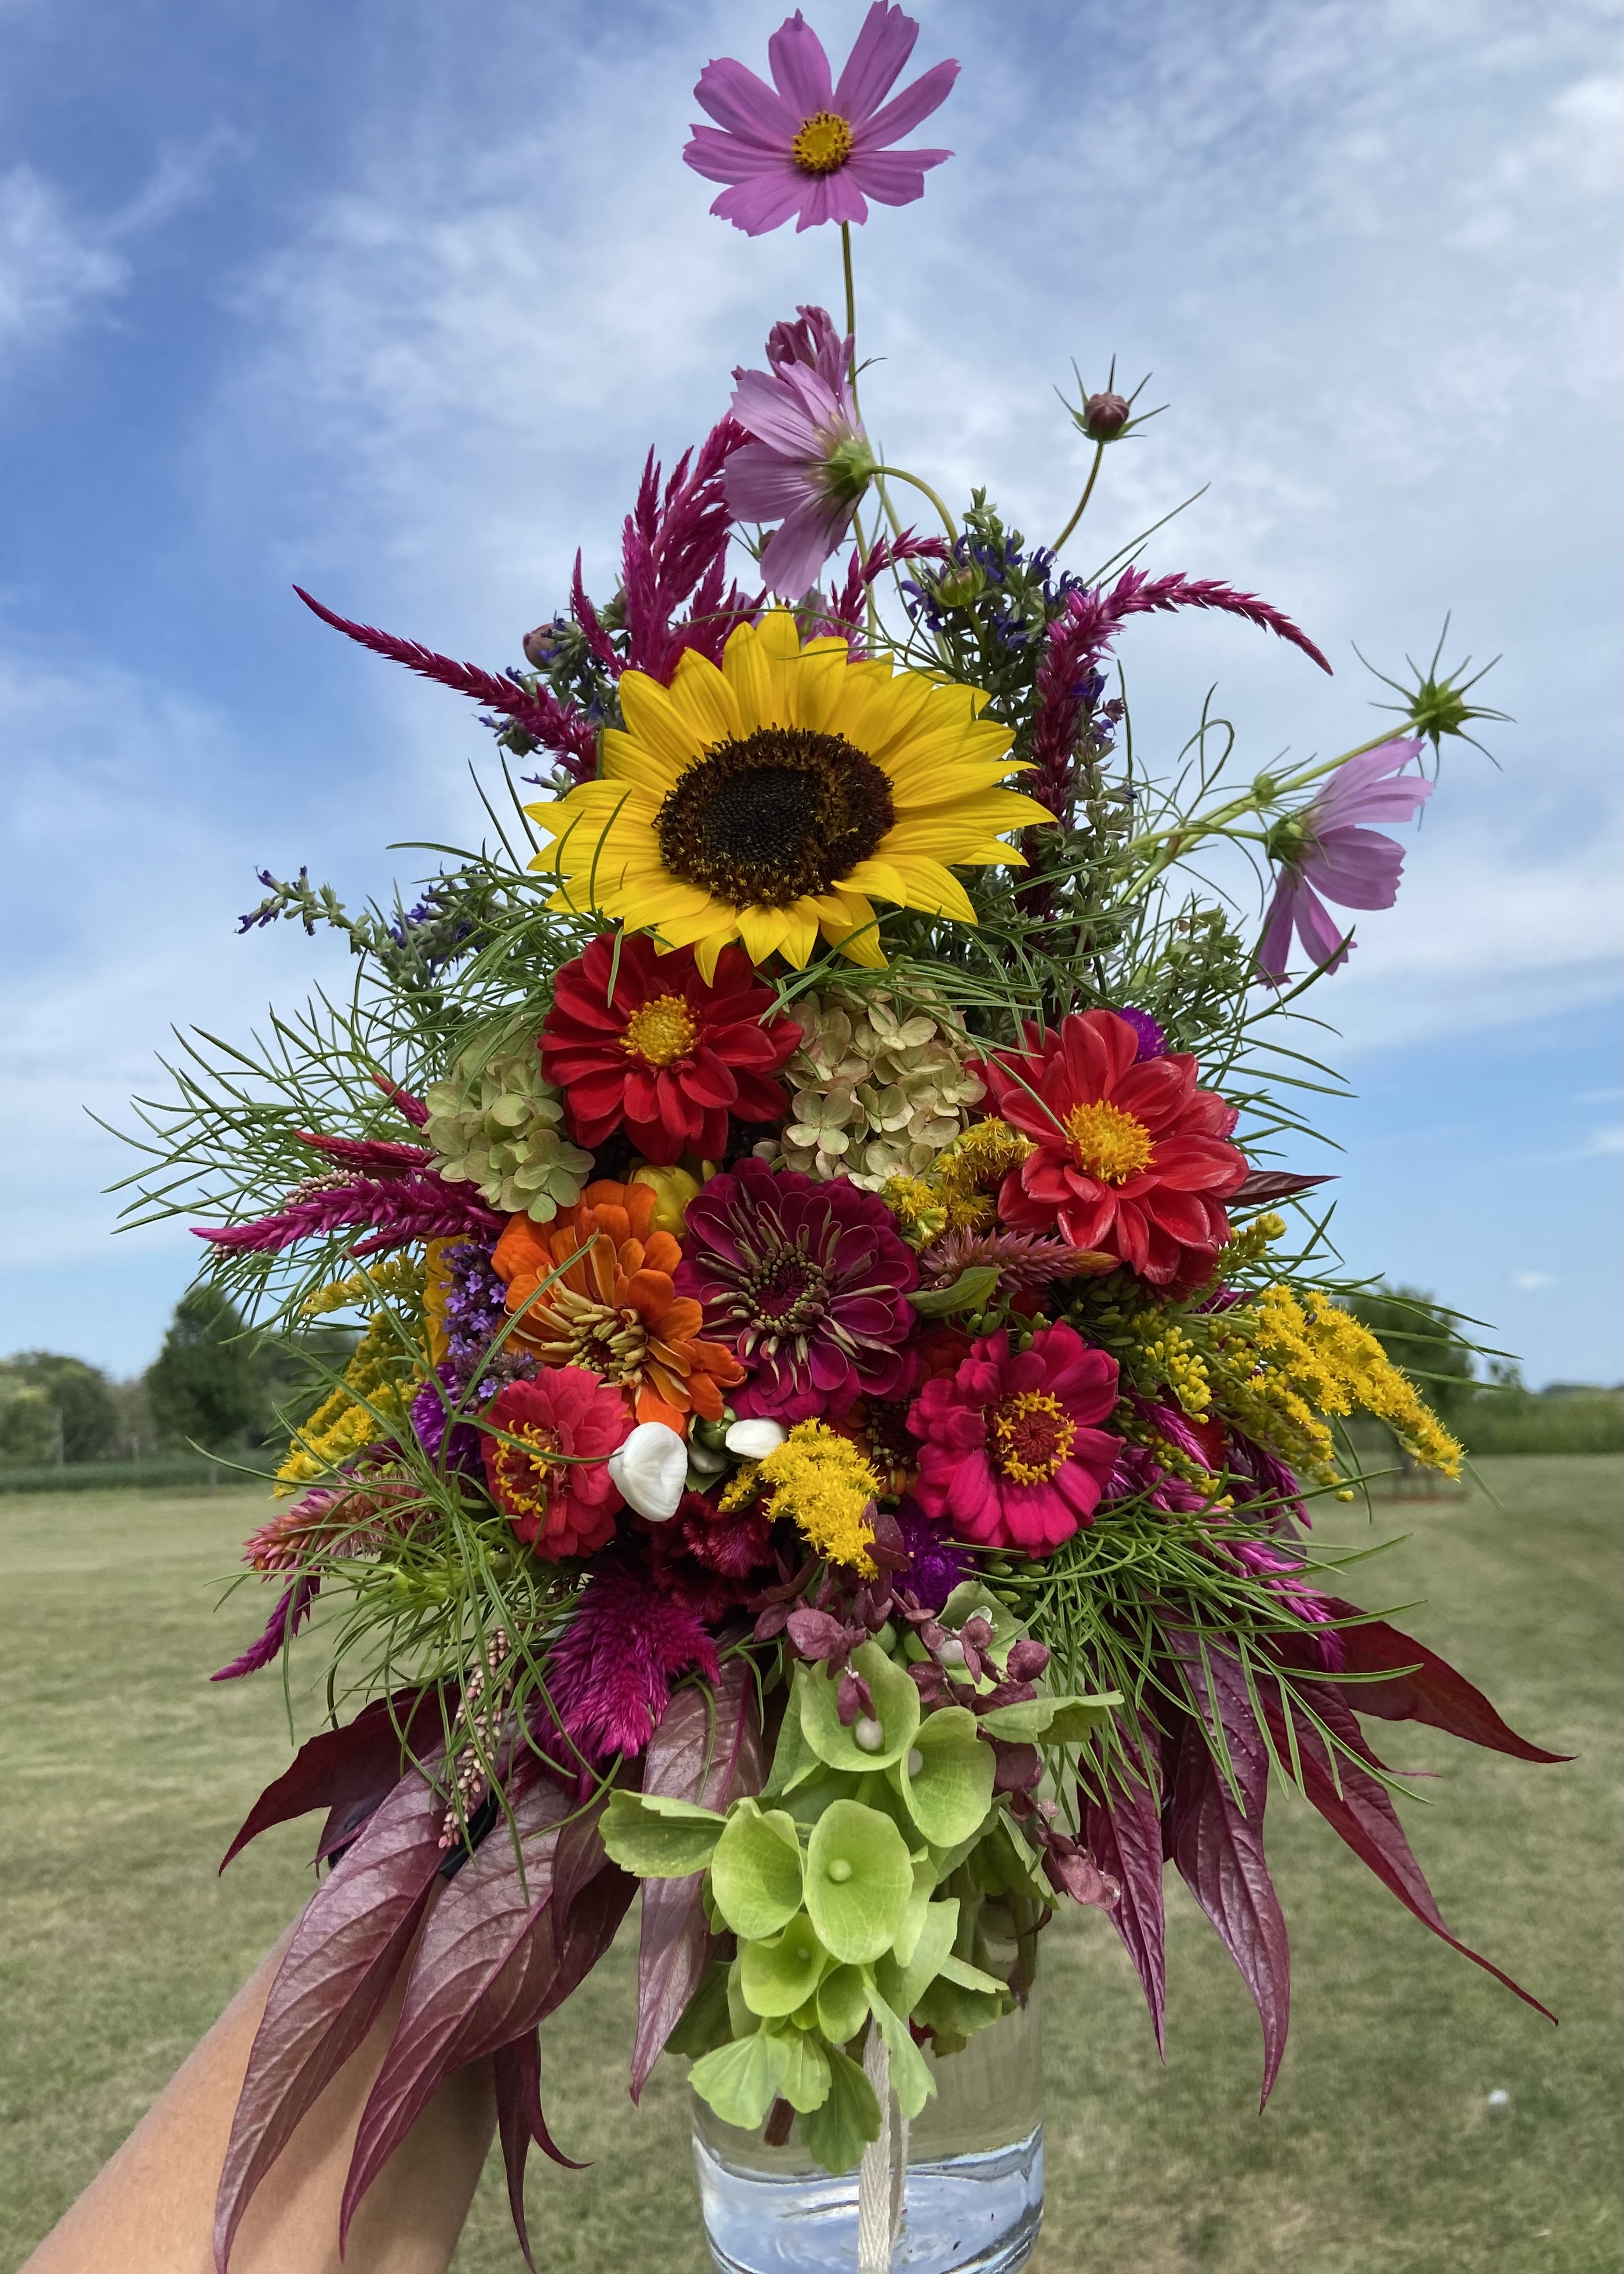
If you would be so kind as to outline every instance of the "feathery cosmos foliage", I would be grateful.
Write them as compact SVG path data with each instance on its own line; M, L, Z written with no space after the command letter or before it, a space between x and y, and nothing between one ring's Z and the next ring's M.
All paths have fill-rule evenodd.
M291 1428L276 1512L244 1549L278 1598L259 1640L214 1678L237 1680L323 1637L333 1710L232 1843L317 1809L321 1877L274 1983L235 2116L219 2195L217 2262L293 2130L401 1984L399 2015L357 2137L342 2224L450 2071L488 2057L520 2243L529 2147L566 2165L544 2115L538 2027L594 1965L642 1888L634 2097L669 2048L724 2121L801 2135L831 2171L857 2163L880 2120L860 2061L872 2039L913 2114L932 2071L1029 1995L1045 1921L1068 1901L1109 1914L1163 2032L1165 1865L1184 1878L1257 2000L1267 2097L1287 2040L1290 1957L1265 1844L1270 1788L1293 1783L1394 1895L1457 1949L1407 1844L1365 1721L1418 1720L1529 1763L1555 1758L1510 1731L1468 1678L1341 1593L1324 1520L1365 1484L1344 1423L1373 1415L1409 1460L1454 1473L1460 1449L1350 1307L1303 1148L1325 1073L1298 1044L1297 1003L1350 950L1322 904L1390 905L1403 854L1369 822L1410 818L1433 788L1417 761L1482 713L1433 674L1406 699L1408 733L1291 769L1228 770L1236 731L1208 715L1171 767L1133 747L1109 655L1139 618L1218 611L1330 667L1278 608L1222 583L1128 565L1087 580L1060 565L1106 456L1144 426L1112 381L1071 415L1095 455L1057 543L1032 547L978 489L961 511L867 443L851 297L843 324L804 304L694 451L642 468L612 595L570 594L497 674L305 603L361 646L482 704L503 758L545 764L485 801L491 834L391 911L271 877L245 930L285 918L342 930L358 959L349 999L316 1002L249 1047L196 1036L142 1118L132 1219L199 1214L209 1276L286 1332L339 1313L361 1327L353 1356ZM918 196L944 153L893 147L947 97L957 67L942 62L894 96L918 27L878 0L838 78L798 14L769 41L771 87L731 59L706 67L689 165L726 185L714 209L753 235L786 221L850 225ZM1203 875L1207 854L1241 847L1276 885L1260 933ZM898 489L927 501L941 532L903 526Z

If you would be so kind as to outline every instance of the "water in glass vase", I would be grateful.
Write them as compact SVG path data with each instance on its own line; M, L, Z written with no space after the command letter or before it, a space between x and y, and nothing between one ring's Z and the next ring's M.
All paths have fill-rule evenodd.
M891 2112L892 2162L902 2179L901 2217L890 2264L902 2274L1013 2274L1032 2255L1041 2218L1043 2187L1041 2033L1036 1992L1024 2009L972 2037L963 2051L940 2062L929 2056L938 2091L907 2128L906 2169L901 2165L902 2125L893 2097ZM795 2135L780 2149L722 2122L696 2097L693 2102L695 2155L705 2233L717 2267L727 2274L855 2274L858 2264L858 2172L832 2177L811 2162Z

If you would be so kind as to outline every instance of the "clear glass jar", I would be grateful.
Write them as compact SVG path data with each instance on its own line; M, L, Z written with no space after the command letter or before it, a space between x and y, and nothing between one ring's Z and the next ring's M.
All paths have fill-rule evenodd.
M893 2186L902 2160L902 2215L891 2263L901 2274L1011 2274L1031 2256L1041 2223L1043 2191L1041 2028L1036 1990L1025 2007L970 2038L964 2050L939 2062L928 2053L938 2090L905 2132L893 2095L891 2129ZM858 2265L858 2172L831 2177L807 2157L797 2134L781 2149L722 2122L694 2096L693 2141L703 2217L712 2256L722 2274L854 2274Z

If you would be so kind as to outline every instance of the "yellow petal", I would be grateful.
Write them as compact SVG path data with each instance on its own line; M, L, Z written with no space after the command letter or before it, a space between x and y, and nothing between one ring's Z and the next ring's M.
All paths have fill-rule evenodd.
M737 927L740 937L753 964L761 965L777 950L789 929L789 920L784 909L746 906L737 910Z
M628 742L642 746L670 771L666 785L697 757L701 747L666 688L644 673L629 670L622 674L619 685L620 698L628 735L614 735L614 757L624 758ZM610 732L605 734L605 773L611 770Z
M879 895L901 906L909 904L907 888L899 868L882 858L871 858L858 863L839 880L840 887Z

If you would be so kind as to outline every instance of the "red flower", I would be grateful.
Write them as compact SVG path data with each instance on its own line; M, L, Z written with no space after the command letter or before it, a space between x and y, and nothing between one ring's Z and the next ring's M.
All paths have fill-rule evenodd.
M613 1537L622 1496L608 1473L606 1460L634 1426L620 1391L583 1367L568 1367L507 1385L480 1418L515 1443L492 1434L483 1435L481 1448L488 1488L520 1539L549 1561L593 1553ZM562 1462L546 1457L559 1453L574 1457Z
M1029 1351L1011 1354L1006 1330L977 1341L954 1374L928 1380L909 1416L909 1427L922 1441L915 1498L927 1517L947 1517L953 1535L987 1547L1012 1548L1030 1555L1047 1554L1091 1520L1122 1447L1119 1438L1094 1425L1111 1414L1117 1397L1116 1361L1086 1344L1072 1327L1060 1325L1035 1332Z
M986 1067L993 1110L1033 1141L1036 1148L1003 1181L998 1208L1004 1221L1022 1229L1059 1231L1078 1249L1115 1255L1141 1277L1157 1285L1202 1284L1230 1230L1222 1201L1237 1191L1248 1173L1244 1156L1227 1141L1239 1117L1216 1093L1199 1088L1194 1058L1177 1052L1140 1060L1139 1035L1126 1020L1099 1010L1069 1016L1045 1035L1027 1025L1027 1052L996 1056Z
M745 1122L777 1122L787 1109L787 1097L774 1077L801 1043L801 1028L786 1017L762 1023L776 1001L772 989L756 983L749 958L736 945L722 952L710 985L700 976L691 947L658 955L649 936L607 933L594 940L580 959L560 970L540 1042L544 1075L563 1092L569 1132L582 1146L597 1148L621 1124L646 1161L668 1166L687 1151L711 1160L724 1156L729 1114Z

